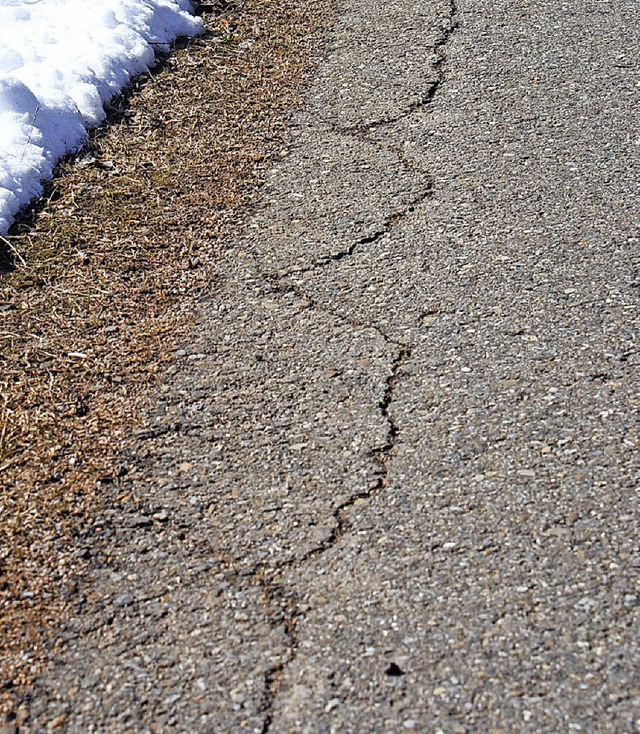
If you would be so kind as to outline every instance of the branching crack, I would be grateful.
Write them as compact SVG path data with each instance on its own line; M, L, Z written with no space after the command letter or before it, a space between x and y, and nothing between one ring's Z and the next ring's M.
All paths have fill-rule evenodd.
M385 220L380 228L373 233L359 239L348 248L323 257L304 267L287 271L279 275L281 279L295 275L302 275L325 267L333 263L341 261L354 255L359 247L374 244L384 237L388 235L411 214L415 211L417 207L432 195L433 187L430 181L425 189L400 211L392 214Z
M442 22L441 32L434 42L433 49L435 59L433 63L433 68L436 78L430 82L420 98L407 105L401 112L394 116L373 121L367 124L358 123L354 125L336 126L336 131L345 134L361 134L398 123L402 120L431 105L445 79L445 70L447 59L447 49L452 37L460 26L457 0L449 0L447 17Z
M262 709L265 713L261 734L269 734L273 721L273 707L279 691L283 674L296 656L299 644L297 633L297 621L302 615L297 601L291 593L286 593L280 578L285 571L295 566L300 566L321 555L339 542L341 538L349 532L351 526L348 517L348 512L358 500L368 500L387 486L388 464L396 447L399 430L390 410L404 366L412 356L412 347L394 341L378 330L388 343L392 343L400 348L390 368L390 373L386 380L384 392L379 404L380 413L389 424L385 443L373 449L369 455L378 464L377 479L366 489L355 493L334 508L332 515L335 521L335 526L329 537L308 552L300 558L290 559L280 564L276 571L270 574L264 569L260 569L256 575L271 603L280 606L283 612L284 624L284 632L288 641L288 655L265 671Z
M283 575L289 569L300 566L323 554L338 543L350 530L349 511L360 500L368 500L387 486L390 460L394 456L400 430L391 409L405 366L412 357L412 346L395 340L373 322L358 322L318 303L300 286L285 279L323 268L353 256L360 247L373 244L388 235L433 193L433 182L429 181L426 189L403 209L389 216L377 231L358 240L346 249L319 259L306 267L278 274L264 273L257 264L261 275L279 293L293 293L306 302L306 308L323 311L353 326L373 329L390 345L397 348L379 405L380 414L387 423L388 427L385 443L371 450L370 456L377 466L376 479L367 488L353 494L334 508L332 516L336 524L329 536L301 557L289 559L274 569L261 568L255 573L269 599L282 609L285 635L288 641L288 655L265 671L264 680L262 734L269 734L273 723L273 710L284 674L296 657L299 643L297 632L297 623L302 614L295 596L283 583ZM432 81L420 99L410 105L398 116L369 124L334 128L337 133L367 139L372 130L393 124L430 105L444 82L448 43L459 26L457 0L449 0L449 14L434 45L436 79ZM397 154L407 168L413 167L400 148L386 146ZM423 175L427 175L426 171L418 171Z

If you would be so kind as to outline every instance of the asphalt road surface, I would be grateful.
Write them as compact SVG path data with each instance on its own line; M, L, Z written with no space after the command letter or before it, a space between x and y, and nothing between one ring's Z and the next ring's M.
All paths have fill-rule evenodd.
M196 332L183 348L132 459L131 485L147 509L136 515L111 510L100 520L113 548L112 563L94 566L78 617L63 631L69 645L40 683L31 706L32 729L77 732L483 732L640 732L640 719L639 316L638 170L640 157L638 49L640 4L602 0L345 0L304 106L292 119L287 156L274 169L261 203L247 218L203 304Z

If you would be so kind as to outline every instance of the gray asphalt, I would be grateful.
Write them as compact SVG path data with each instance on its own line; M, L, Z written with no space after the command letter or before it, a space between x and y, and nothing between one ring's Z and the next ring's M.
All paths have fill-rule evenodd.
M327 55L290 130L288 153L273 171L261 205L246 219L202 305L197 331L177 356L146 431L139 434L127 481L144 507L137 515L111 508L97 524L114 551L111 561L95 562L55 665L41 681L30 707L34 732L53 724L69 732L640 732L639 351L638 159L639 151L638 3L469 0L458 6L439 0L344 0Z

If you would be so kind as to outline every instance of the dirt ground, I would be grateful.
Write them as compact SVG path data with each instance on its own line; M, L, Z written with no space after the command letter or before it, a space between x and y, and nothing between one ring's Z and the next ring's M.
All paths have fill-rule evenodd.
M0 435L0 712L15 709L28 693L30 683L55 652L56 621L65 616L84 561L73 540L80 528L92 523L105 501L105 487L126 469L118 463L122 444L141 421L150 393L191 323L199 295L211 280L235 222L255 196L273 159L280 155L287 116L299 100L306 76L320 50L318 30L329 22L332 0L238 0L199 5L208 29L203 36L180 46L111 106L108 124L94 133L84 152L64 164L43 198L3 241L0 283L0 381L2 393ZM123 496L117 502L135 502L135 498Z

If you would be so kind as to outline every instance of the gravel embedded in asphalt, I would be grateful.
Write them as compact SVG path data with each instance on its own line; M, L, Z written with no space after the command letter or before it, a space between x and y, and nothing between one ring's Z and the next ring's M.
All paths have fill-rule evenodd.
M261 204L248 218L202 305L197 332L188 340L131 458L127 483L146 509L134 517L112 509L102 521L114 547L111 561L96 565L79 614L66 629L67 647L38 688L31 709L35 731L63 714L67 731L444 732L640 732L639 680L638 353L638 8L588 1L574 5L525 0L469 3L346 0L305 105L292 117L289 152L273 171Z

